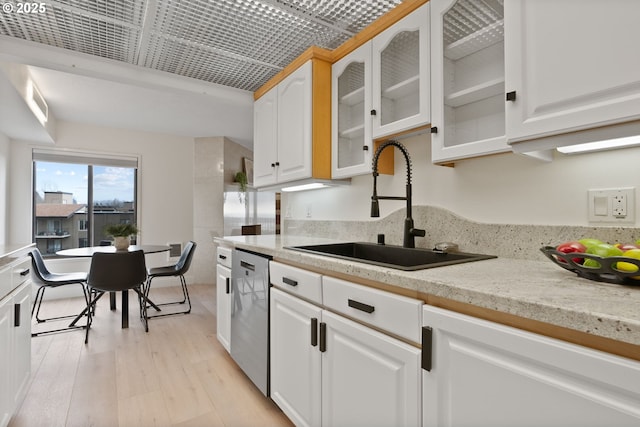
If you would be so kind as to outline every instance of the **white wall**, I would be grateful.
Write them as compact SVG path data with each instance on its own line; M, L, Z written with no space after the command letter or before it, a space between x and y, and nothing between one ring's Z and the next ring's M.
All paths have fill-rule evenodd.
M601 188L636 187L636 227L640 222L640 168L638 164L640 148L631 148L614 151L568 156L557 154L553 162L546 163L516 154L505 154L465 160L456 163L454 168L432 165L429 134L422 134L402 141L411 153L413 168L413 189L414 205L428 205L442 207L470 220L487 223L589 226L587 212L587 190ZM311 211L311 219L334 220L369 220L370 202L373 181L371 174L353 178L350 187L325 189L296 193L283 193L282 214L297 220L307 218L307 210ZM378 195L404 195L406 169L403 156L396 150L395 176L381 175L378 179ZM383 201L379 203L382 217L405 206L403 201Z
M138 178L140 182L139 198L141 206L138 224L141 230L140 241L146 244L165 244L169 242L186 242L193 237L193 151L194 143L192 138L100 127L59 121L57 129L57 141L55 145L47 145L46 148L74 149L99 153L111 153L139 155L141 160ZM10 180L9 185L11 189L8 223L12 225L8 240L13 243L32 242L31 231L32 187L31 150L38 145L23 141L12 141ZM166 263L166 254L158 257L165 259L150 260L152 264Z
M0 246L7 243L6 235L8 230L7 220L7 212L9 188L8 183L9 167L10 145L9 139L4 134L0 132L0 223L3 225L0 228Z

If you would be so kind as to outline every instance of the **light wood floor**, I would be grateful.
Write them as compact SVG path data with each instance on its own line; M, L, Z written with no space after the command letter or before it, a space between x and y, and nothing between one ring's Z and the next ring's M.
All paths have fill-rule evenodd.
M149 333L145 333L137 315L138 305L130 296L130 329L120 329L120 298L117 312L110 311L107 296L100 300L90 333L88 345L84 345L84 330L32 337L32 375L27 395L20 409L10 422L9 427L102 426L106 427L189 426L288 426L292 425L272 401L264 397L237 366L216 339L215 286L189 286L193 308L190 314L150 319ZM45 302L41 315L46 318L53 311L80 312L82 298ZM166 301L180 291L178 287L153 289L151 296L155 302ZM34 325L34 330L43 328L46 324Z

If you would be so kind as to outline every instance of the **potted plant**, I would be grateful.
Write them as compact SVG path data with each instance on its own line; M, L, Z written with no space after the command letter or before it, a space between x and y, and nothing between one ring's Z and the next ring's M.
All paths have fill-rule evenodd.
M245 193L247 189L248 181L247 174L241 171L236 173L234 177L234 181L239 184L241 191L241 192Z
M114 237L114 245L116 248L116 250L124 250L128 248L130 244L130 236L138 234L139 230L135 224L127 223L120 223L118 224L110 224L105 227L105 232L106 234Z

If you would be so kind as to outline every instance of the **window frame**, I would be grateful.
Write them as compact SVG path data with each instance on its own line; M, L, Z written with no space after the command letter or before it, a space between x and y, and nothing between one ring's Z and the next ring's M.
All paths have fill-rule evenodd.
M33 148L32 153L32 181L31 185L32 197L32 213L31 230L32 242L37 243L35 234L37 229L36 204L36 162L47 162L68 164L73 163L87 166L89 184L87 191L87 197L86 218L79 221L85 221L88 245L97 246L93 220L95 199L93 201L93 166L128 168L134 169L134 210L133 221L140 226L140 212L141 206L140 195L141 171L140 166L142 158L138 155L126 155L92 151L84 151L61 149L47 149ZM80 241L73 243L79 245Z

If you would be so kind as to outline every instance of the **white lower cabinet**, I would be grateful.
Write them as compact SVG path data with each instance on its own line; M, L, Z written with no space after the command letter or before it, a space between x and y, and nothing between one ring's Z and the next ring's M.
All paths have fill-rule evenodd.
M271 397L296 426L418 426L421 420L420 349L388 335L329 310L335 308L312 303L274 287L271 291L270 320L271 328ZM379 300L380 294L364 301L361 293L358 298L359 307L375 307L369 303ZM294 287L296 292L305 287L305 282L296 280ZM323 296L326 295L325 279L336 280L322 276ZM293 268L288 277L300 277ZM417 318L414 327L419 324Z
M423 325L432 331L431 371L423 370L423 423L424 427L467 426L534 426L538 427L551 426L640 426L640 362L627 359L486 321L425 305L423 309ZM424 352L427 346L423 343Z
M231 269L231 258L232 250L224 247L218 247L217 252L216 281L216 308L217 312L216 319L216 328L217 338L228 353L230 350L231 322L231 295L230 291Z
M26 393L31 371L31 282L29 278L29 260L24 260L18 264L0 271L0 289L13 289L8 295L0 295L0 427L6 427L16 409Z

